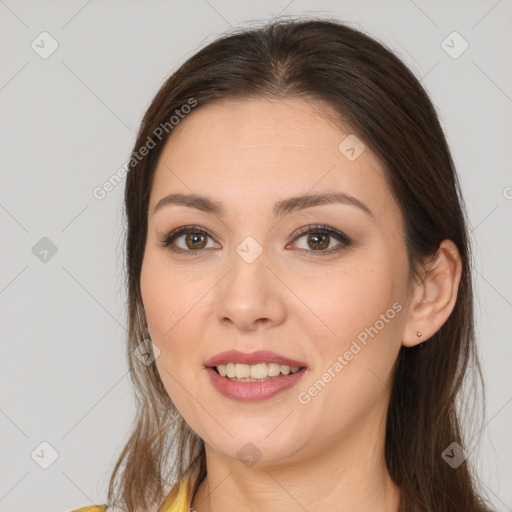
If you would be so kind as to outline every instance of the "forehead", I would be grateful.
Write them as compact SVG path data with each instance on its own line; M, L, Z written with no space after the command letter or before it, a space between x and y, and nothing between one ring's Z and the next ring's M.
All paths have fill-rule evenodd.
M172 132L168 146L174 146L173 153L176 158L182 158L184 153L195 150L192 154L186 154L187 160L207 158L203 148L214 151L217 157L230 158L253 164L262 163L271 163L273 158L280 158L284 156L291 162L322 153L327 157L338 149L339 142L344 138L344 131L326 119L327 107L316 101L298 98L274 99L259 98L244 100L225 100L199 107L186 117ZM265 161L261 162L263 156Z
M337 191L354 195L368 204L376 204L378 210L393 207L394 200L388 188L381 165L368 147L355 159L349 159L343 152L346 145L344 141L357 141L349 128L329 120L326 115L326 105L302 98L272 99L259 98L240 101L222 101L199 107L191 113L174 128L160 156L153 181L152 204L156 203L161 195L175 191L205 193L217 196L225 202L242 202L249 209L252 200L258 202L263 198L273 202L281 197L310 192Z

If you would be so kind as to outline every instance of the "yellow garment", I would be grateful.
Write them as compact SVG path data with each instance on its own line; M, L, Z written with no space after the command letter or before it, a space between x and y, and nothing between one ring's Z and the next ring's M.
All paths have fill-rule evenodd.
M72 512L102 512L106 509L106 505L91 505L93 506L88 506L73 510Z
M176 498L173 503L168 504L159 512L188 512L189 509L188 504L189 494L188 496L189 486L189 480L184 480L180 482L179 490ZM105 512L107 505L92 505L90 506L82 507L82 508L73 510L72 512Z

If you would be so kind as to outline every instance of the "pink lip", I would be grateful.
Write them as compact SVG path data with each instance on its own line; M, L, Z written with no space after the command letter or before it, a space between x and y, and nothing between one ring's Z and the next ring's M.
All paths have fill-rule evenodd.
M237 350L231 350L217 354L205 363L205 367L210 368L221 364L236 363L252 365L260 363L274 363L283 365L287 365L291 367L307 367L306 363L299 361L290 359L273 352L262 350L249 353L244 353ZM260 385L261 383L256 383Z
M245 402L258 401L268 399L292 387L308 370L303 368L294 374L272 378L262 382L241 382L233 381L217 373L213 368L209 367L207 370L211 382L218 392L231 399Z

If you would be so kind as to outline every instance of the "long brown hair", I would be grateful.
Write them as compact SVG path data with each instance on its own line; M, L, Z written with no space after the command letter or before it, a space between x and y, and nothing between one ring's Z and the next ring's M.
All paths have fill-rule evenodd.
M177 480L193 474L193 493L206 474L204 442L188 427L167 394L155 364L142 365L133 353L145 336L145 320L141 297L140 278L147 231L148 209L152 179L162 147L172 134L173 124L190 110L218 100L263 97L298 97L320 100L340 122L346 124L374 152L385 170L387 180L403 214L411 275L417 276L420 261L435 254L441 241L448 238L456 244L462 258L462 273L456 305L450 317L432 338L415 348L402 347L396 362L386 428L385 458L390 475L401 490L400 512L475 512L488 510L467 460L454 469L441 454L454 442L464 447L458 404L467 377L484 386L475 346L471 262L466 218L456 172L436 111L420 83L400 59L373 38L338 21L310 16L306 19L282 19L248 29L236 29L207 45L186 61L163 85L145 113L131 157L125 190L128 309L129 330L127 350L129 368L135 388L137 411L132 431L112 473L107 504L132 512L161 506L170 488L172 498L177 492Z

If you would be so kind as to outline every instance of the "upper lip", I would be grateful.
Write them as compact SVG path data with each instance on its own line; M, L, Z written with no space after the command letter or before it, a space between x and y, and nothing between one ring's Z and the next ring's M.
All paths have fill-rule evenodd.
M213 367L221 364L236 363L252 365L260 363L274 363L283 365L287 365L291 367L307 367L306 363L288 358L274 352L265 350L261 350L250 353L246 353L236 350L230 350L217 354L209 359L205 364L206 367Z

